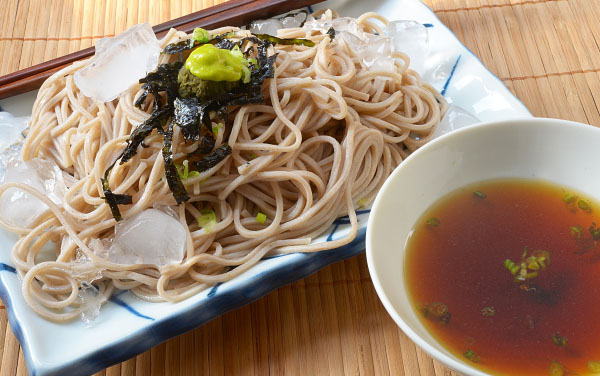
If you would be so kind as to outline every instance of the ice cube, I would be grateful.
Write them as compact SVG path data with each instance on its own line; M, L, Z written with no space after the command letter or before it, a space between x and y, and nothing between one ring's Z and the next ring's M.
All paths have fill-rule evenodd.
M23 133L27 126L30 117L15 117L11 114L7 112L1 111L0 114L0 128L3 132L0 141L0 150L4 150L12 144L16 142L20 141L24 138Z
M64 193L64 184L60 178L62 173L58 167L52 162L35 158L29 161L25 162L20 159L14 158L8 162L1 180L2 183L15 182L21 183L31 187L48 197L54 202L58 204L62 203L62 197ZM6 221L20 227L27 227L41 214L48 208L41 200L34 197L22 190L15 188L9 188L4 192L0 198L0 216Z
M436 88L441 91L451 75L454 68L460 58L460 55L449 54L444 52L445 53L433 53L428 56L427 60L425 73L421 75L424 80Z
M410 68L414 70L422 76L425 71L425 66L426 60L429 50L429 37L427 28L423 25L415 21L410 20L390 21L384 31L385 35L393 38L395 51L403 52L410 57Z
M373 37L370 42L366 44L366 48L363 49L360 54L363 59L363 63L369 68L374 71L394 71L394 60L392 56L393 48L391 38L381 37Z
M142 23L134 26L122 33L112 38L101 38L96 44L96 51L94 56L85 67L75 73L75 83L85 96L104 102L111 101L156 68L161 50L159 43L149 23Z
M300 27L300 26L304 20L305 21L307 17L306 13L294 11L289 14L281 19L281 23L283 28L291 28Z
M436 138L442 135L458 129L466 127L476 123L480 122L480 120L464 109L456 105L450 103L448 110L438 126L435 131L433 137Z
M115 263L127 265L136 264L147 264L161 266L173 263L180 263L184 256L186 240L186 231L180 222L162 211L155 209L146 209L140 213L117 224L113 241L108 251L109 260Z
M277 36L277 30L284 28L280 20L273 18L269 18L271 19L259 20L255 21L250 24L249 30L254 34L268 34L273 36Z
M105 300L103 296L96 287L89 282L83 281L81 284L81 288L78 294L80 300L81 308L81 318L87 326L91 326L96 318L98 317L102 302Z

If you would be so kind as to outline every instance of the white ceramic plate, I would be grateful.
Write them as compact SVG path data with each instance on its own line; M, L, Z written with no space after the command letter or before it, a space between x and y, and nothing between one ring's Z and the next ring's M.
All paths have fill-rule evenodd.
M137 299L127 292L118 294L102 307L99 317L91 327L85 327L83 322L78 320L67 324L55 324L40 318L28 308L21 294L21 285L9 260L9 252L17 238L12 234L0 230L0 295L6 306L10 324L22 347L30 375L59 375L90 374L143 352L155 345L200 325L228 311L254 301L281 286L302 278L329 264L363 252L368 210L358 212L360 229L357 237L351 244L334 250L311 254L293 254L264 260L244 274L233 280L205 291L185 301L176 304L166 303L148 303ZM355 17L367 11L374 11L384 15L391 20L417 20L429 29L430 56L437 62L437 82L432 82L453 103L463 108L483 121L530 117L529 111L512 95L498 78L491 74L471 52L463 46L426 6L417 0L393 0L349 1L332 0L319 4L319 8L332 7L342 15ZM27 114L33 103L34 95L28 94L0 101L0 106L18 116ZM348 219L341 217L319 241L325 241L342 236Z

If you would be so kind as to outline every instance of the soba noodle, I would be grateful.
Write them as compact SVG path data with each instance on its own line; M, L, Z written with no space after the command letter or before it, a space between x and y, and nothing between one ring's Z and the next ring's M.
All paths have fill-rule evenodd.
M102 176L123 149L132 130L150 115L133 104L141 93L139 84L112 102L102 103L86 97L75 86L73 75L88 62L78 62L56 73L44 83L34 104L29 131L22 150L23 159L41 158L55 162L65 174L67 187L62 204L58 205L37 190L21 183L7 183L0 187L0 195L10 188L21 189L45 203L49 208L27 228L19 228L3 220L2 225L20 236L12 251L12 261L22 279L23 293L27 302L40 315L53 321L66 321L80 315L83 308L80 289L94 288L104 302L116 289L127 290L144 300L175 302L189 297L216 283L230 280L251 267L268 253L313 252L342 246L355 238L358 229L355 208L368 205L392 170L410 153L427 142L446 110L446 101L437 91L422 81L417 73L408 68L409 57L397 51L394 71L380 72L367 69L343 38L330 39L326 33L304 28L280 30L279 37L307 38L315 42L315 47L277 45L271 48L270 55L278 52L275 77L266 81L263 87L266 103L231 107L226 131L217 132L215 147L227 142L233 153L214 167L184 181L190 200L177 205L165 179L161 137L155 133L147 137L135 156L127 163L114 165L109 182L115 193L132 195L134 204L119 206L125 220L147 209L159 206L172 208L172 213L187 230L186 253L182 262L159 267L148 265L126 265L110 262L105 253L106 243L97 239L111 239L116 223L103 197ZM318 243L311 242L342 215L349 215L351 229L344 238ZM175 126L173 138L173 159L179 163L197 146L184 141L180 129ZM387 22L376 14L366 14L355 20L366 32L383 34L378 22ZM210 230L200 227L195 219L205 208L214 210L218 221ZM37 261L42 248L49 241L57 245L56 261ZM172 29L160 42L162 47L190 36ZM211 33L233 31L243 36L249 32L235 28L221 28ZM258 210L267 216L264 225L256 220ZM173 56L161 55L160 63L168 62Z

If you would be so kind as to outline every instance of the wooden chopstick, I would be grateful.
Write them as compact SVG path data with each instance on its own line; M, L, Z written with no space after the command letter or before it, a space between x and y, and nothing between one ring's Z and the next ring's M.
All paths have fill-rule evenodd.
M242 26L255 19L266 18L317 3L324 0L232 0L201 10L152 27L158 38L164 36L172 27L189 33L196 27L211 29L224 26ZM2 99L37 89L41 86L44 81L54 73L78 60L84 59L94 55L95 47L90 47L13 73L0 77L0 99Z

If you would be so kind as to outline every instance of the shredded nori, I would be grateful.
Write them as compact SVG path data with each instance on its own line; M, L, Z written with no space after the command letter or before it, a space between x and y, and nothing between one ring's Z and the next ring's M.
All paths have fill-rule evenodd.
M220 162L226 157L231 154L232 150L230 146L225 143L217 148L210 154L206 156L199 161L195 163L196 167L199 172L203 172L215 166Z
M178 84L177 77L179 70L183 67L183 62L175 62L159 65L156 71L149 73L146 77L139 80L139 83L143 83L142 88L144 91L140 97L136 100L135 105L139 109L146 99L149 93L153 93L155 100L154 106L162 107L162 100L159 94L162 91L166 92L168 104L172 104L178 93Z
M138 146L142 144L145 138L155 129L162 133L164 126L171 115L171 106L167 106L160 109L155 107L150 117L145 121L134 129L128 140L128 144L125 148L120 159L120 164L123 164L133 157L137 152Z
M274 44L289 45L303 45L309 47L314 47L315 43L311 40L299 38L281 38L267 34L254 34L257 38L268 41Z
M329 34L330 39L333 40L335 38L336 34L336 33L333 27L330 27L326 33L328 36Z
M236 44L227 39L235 34L229 32L223 34L217 35L212 38L208 41L204 42L200 42L192 38L176 43L172 43L166 46L162 53L172 55L182 53L185 51L195 49L195 48L205 44L212 44L219 48L231 49ZM222 46L227 46L228 45L231 44L231 48L221 47Z
M202 43L192 38L181 41L177 43L172 43L167 45L163 51L163 53L172 55L186 51L192 49L206 43Z
M109 176L112 169L114 165L114 162L105 172L104 176L101 180L102 184L104 197L102 197L106 202L108 204L112 214L116 221L123 220L119 210L118 205L125 205L132 204L132 196L128 195L120 194L114 194L110 189L108 181Z
M175 124L181 128L185 141L198 141L200 138L200 130L201 126L200 121L200 117L198 102L197 98L193 97L188 99L176 98L174 102L174 118Z
M172 142L174 121L171 121L164 134L163 139L163 146L162 150L166 179L170 189L174 197L178 204L189 200L189 197L178 173L172 157Z
M220 48L232 49L236 46L243 50L246 43L253 43L255 48L245 51L246 58L255 50L256 64L251 62L248 66L250 70L250 81L246 83L240 82L225 92L212 96L207 100L198 97L182 98L179 92L178 75L183 66L183 61L160 65L156 70L140 80L144 91L134 104L140 108L151 92L155 96L150 117L134 129L129 138L128 143L118 160L122 164L130 160L137 152L138 146L144 146L144 139L156 129L163 137L163 146L162 151L167 182L178 204L187 201L189 197L178 173L173 158L172 146L173 138L173 128L176 123L181 129L185 141L192 142L198 141L198 148L188 155L195 158L201 157L194 165L199 173L215 166L232 153L231 147L225 144L214 149L215 141L211 126L211 111L216 112L219 121L227 121L228 107L256 103L263 103L265 99L261 91L262 85L266 79L274 76L277 55L268 56L268 47L274 43L289 45L293 44L314 45L312 41L301 39L285 39L264 35L246 37L237 42L233 42L227 39L232 34L224 34L215 37L208 42L214 44ZM122 219L117 205L132 204L132 196L112 193L108 184L108 178L112 165L106 172L102 181L104 197L110 208L114 218L118 221ZM164 53L178 53L197 47L196 43L187 42L167 46ZM167 103L163 103L163 91Z
M200 138L198 148L192 152L188 154L188 159L194 156L198 155L202 155L210 153L213 149L216 141L212 133L213 132L208 132Z

